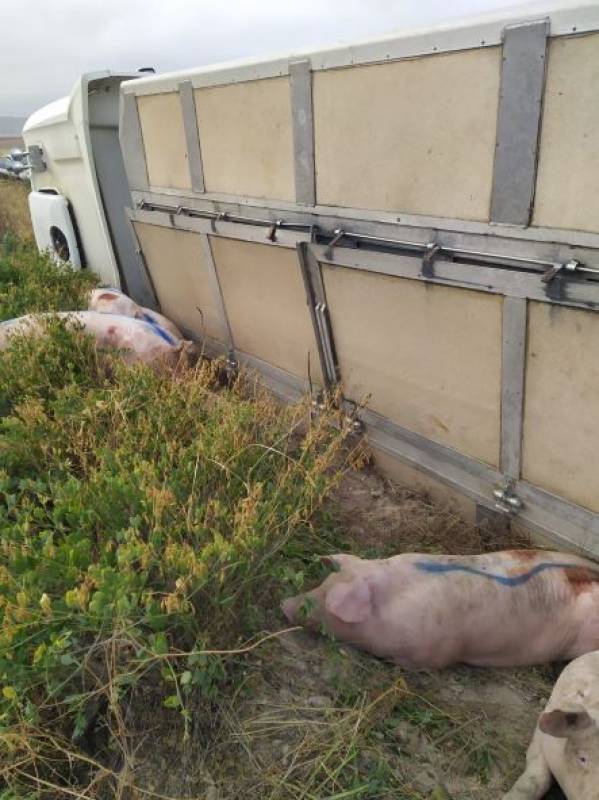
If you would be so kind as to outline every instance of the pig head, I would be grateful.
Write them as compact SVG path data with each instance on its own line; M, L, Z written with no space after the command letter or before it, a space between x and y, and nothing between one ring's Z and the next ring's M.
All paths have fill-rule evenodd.
M599 796L599 650L582 656L570 663L559 677L545 710L541 715L527 754L526 770L503 800L542 800L555 778L569 800L596 800Z
M139 305L125 294L119 290L113 288L93 289L89 295L88 310L108 314L116 314L146 321L156 325L163 329L177 339L183 339L183 335L179 329L171 320L159 313Z

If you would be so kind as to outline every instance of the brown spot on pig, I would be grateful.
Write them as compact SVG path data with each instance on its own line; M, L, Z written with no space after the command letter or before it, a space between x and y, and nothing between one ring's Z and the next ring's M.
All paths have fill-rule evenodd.
M578 595L591 590L594 584L599 583L599 572L582 566L565 569L564 573L567 581L575 595Z
M514 549L509 551L508 551L510 555L522 562L527 563L531 561L535 561L543 551L536 549Z

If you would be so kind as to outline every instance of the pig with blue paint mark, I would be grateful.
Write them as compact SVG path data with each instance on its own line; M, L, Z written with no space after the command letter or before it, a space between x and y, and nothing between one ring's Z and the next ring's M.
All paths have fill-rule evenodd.
M582 557L544 550L513 550L472 556L431 555L410 553L379 560L365 560L349 554L334 555L326 559L333 570L319 587L283 601L282 608L287 620L316 631L324 631L339 640L410 669L443 668L456 663L493 667L519 666L571 659L599 648L599 566Z
M126 316L88 311L62 312L50 314L32 314L0 323L0 350L8 346L12 337L16 335L39 336L45 333L44 321L49 318L58 318L64 320L67 325L80 329L94 338L97 346L101 348L115 348L119 350L125 363L131 364L138 363L158 364L168 366L175 366L183 356L190 357L197 355L197 346L191 342L175 337L169 332L158 325L147 321Z
M92 290L89 296L88 305L88 310L106 314L116 314L146 321L163 329L176 339L183 339L183 335L177 326L170 320L162 314L139 305L133 300L120 290L111 287Z

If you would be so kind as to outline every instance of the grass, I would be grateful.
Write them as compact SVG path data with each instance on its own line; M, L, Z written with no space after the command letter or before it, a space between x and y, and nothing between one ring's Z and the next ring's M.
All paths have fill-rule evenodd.
M107 759L116 748L127 756L126 708L132 692L148 685L160 698L163 707L180 716L187 737L191 726L190 697L209 704L236 685L241 650L261 637L269 609L294 578L293 564L299 564L308 575L317 569L311 553L328 545L319 531L319 510L338 474L330 468L340 456L342 439L324 416L310 424L306 405L281 408L251 381L239 380L233 387L220 387L218 365L203 364L171 374L158 374L147 367L125 368L116 354L96 352L91 340L55 321L43 340L17 339L0 356L0 738L6 784L19 791L77 784L92 762L81 745L100 712L104 734L102 752ZM70 309L82 304L92 281L83 274L59 270L25 244L5 242L0 268L3 319L37 309Z
M8 235L23 240L28 240L32 238L32 230L27 199L30 187L28 182L0 177L0 241Z
M213 797L300 800L446 800L445 782L459 800L496 797L521 764L529 733L494 706L444 696L448 679L482 694L496 683L521 689L535 710L548 686L546 676L516 670L508 675L462 669L438 676L417 676L330 642L280 633L279 599L321 579L324 571L315 554L349 548L363 555L391 552L399 546L470 552L487 545L453 515L408 492L394 497L365 482L346 466L363 457L335 430L333 410L312 421L306 404L282 408L247 375L228 386L221 386L219 365L204 363L159 374L146 367L124 368L116 353L97 352L86 337L53 321L43 341L17 340L0 357L0 798L152 798ZM94 277L54 266L27 241L5 232L0 249L0 321L31 311L83 308ZM401 541L390 522L391 499L394 524L402 529Z

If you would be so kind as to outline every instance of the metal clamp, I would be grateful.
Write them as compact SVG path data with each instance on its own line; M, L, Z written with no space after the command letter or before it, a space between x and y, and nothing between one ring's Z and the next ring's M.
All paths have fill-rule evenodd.
M37 145L30 145L27 150L22 153L27 159L27 166L34 172L41 172L47 170L47 165L43 157L43 150L41 146Z
M225 371L228 379L231 380L236 376L239 368L239 365L235 355L234 351L230 350L228 354L225 363Z
M269 229L266 237L268 241L275 242L276 238L277 229L281 228L284 225L283 220L280 219L273 222Z
M333 259L333 250L336 245L345 237L346 233L343 229L335 229L333 232L334 235L331 241L330 241L324 254L326 259Z
M217 221L226 221L229 216L227 212L220 212L211 219L211 229L213 233L217 233L216 226Z
M543 283L548 284L556 278L561 276L563 272L572 273L577 273L581 266L579 261L572 259L566 262L554 264L554 265L545 271L541 279Z
M434 262L437 256L443 249L437 242L432 242L427 244L424 251L422 259L421 274L422 277L433 277L434 273Z
M358 405L353 401L343 398L341 402L341 408L344 413L343 423L346 430L351 434L359 435L363 433L364 429L364 424L358 415L359 409Z
M517 514L522 509L523 505L522 501L517 495L514 490L514 482L509 481L501 488L494 489L493 495L495 499L495 509L506 515L513 516Z

